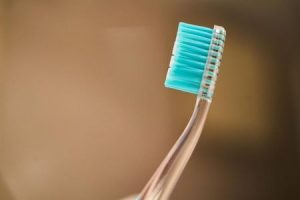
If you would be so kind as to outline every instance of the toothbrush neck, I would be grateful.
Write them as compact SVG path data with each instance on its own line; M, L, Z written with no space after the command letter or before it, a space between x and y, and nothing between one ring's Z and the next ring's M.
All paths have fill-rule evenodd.
M204 126L204 125L211 102L198 96L196 102L194 110L189 122L183 132L167 155L140 194L138 200L164 200L168 199L174 188L194 149L198 141Z

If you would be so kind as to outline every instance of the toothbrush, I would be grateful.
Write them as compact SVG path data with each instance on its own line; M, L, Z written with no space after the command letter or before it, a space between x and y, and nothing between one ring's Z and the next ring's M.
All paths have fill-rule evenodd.
M214 91L216 81L222 56L226 33L223 27L214 25L214 29L181 22L179 24L176 40L174 45L171 59L165 82L166 87L197 95L196 101L193 113L186 127L181 135L155 172L136 199L137 200L167 200L170 196L192 153L200 137L209 109Z

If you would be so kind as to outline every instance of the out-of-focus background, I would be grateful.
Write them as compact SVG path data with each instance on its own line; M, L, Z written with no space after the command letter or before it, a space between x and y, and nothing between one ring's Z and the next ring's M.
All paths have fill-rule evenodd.
M227 29L227 39L219 78L213 103L203 135L171 199L176 200L254 200L293 200L300 199L300 93L299 71L300 47L300 9L298 0L265 0L261 1L213 0L166 0L142 1L50 0L0 0L0 200L115 200L139 192L186 125L193 108L195 96L164 88L163 84L168 66L178 23L182 21L205 26L222 25Z

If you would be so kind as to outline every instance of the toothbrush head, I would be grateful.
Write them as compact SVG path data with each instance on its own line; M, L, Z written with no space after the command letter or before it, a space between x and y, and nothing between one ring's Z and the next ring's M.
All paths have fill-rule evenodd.
M165 82L166 87L183 91L195 94L206 100L211 100L213 93L223 51L226 33L225 28L218 26L214 26L214 29L180 22L179 25L176 40L174 45L171 59Z

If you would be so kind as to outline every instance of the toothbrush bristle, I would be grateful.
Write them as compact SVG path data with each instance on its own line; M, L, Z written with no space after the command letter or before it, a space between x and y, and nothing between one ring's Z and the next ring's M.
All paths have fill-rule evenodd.
M172 56L165 83L166 87L183 91L195 94L199 94L209 96L209 88L206 88L205 84L214 84L214 80L219 66L223 49L225 37L225 30L221 27L209 28L180 22L179 25L177 35L172 54ZM206 76L208 75L210 80L204 80Z

